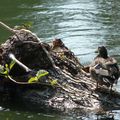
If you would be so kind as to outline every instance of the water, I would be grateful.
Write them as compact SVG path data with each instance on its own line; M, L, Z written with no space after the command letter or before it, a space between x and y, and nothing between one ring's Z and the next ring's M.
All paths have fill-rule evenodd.
M101 45L105 45L109 50L109 54L117 59L119 64L120 64L120 26L120 0L28 0L0 0L0 20L12 27L16 25L20 25L29 21L33 23L31 30L37 34L41 39L43 41L50 41L56 37L61 38L66 45L73 51L80 60L81 64L88 64L92 61L95 56L94 52L97 48L97 47ZM12 110L12 108L4 108L4 106L1 106L0 111L0 118L3 120L11 120L28 119L35 120L39 119L49 120L53 119L58 120L76 119L73 114L72 117L63 117L59 115L54 114L49 116L49 114L35 113L23 110L17 111L19 109ZM6 40L10 34L9 32L2 28L0 28L0 43ZM118 120L120 116L119 115L120 111L112 111L114 116L114 120ZM86 116L86 120L89 119L97 119L97 115L93 115L89 114L91 115ZM117 86L117 90L120 90L120 81ZM82 119L79 115L77 119ZM85 119L85 117L82 118Z

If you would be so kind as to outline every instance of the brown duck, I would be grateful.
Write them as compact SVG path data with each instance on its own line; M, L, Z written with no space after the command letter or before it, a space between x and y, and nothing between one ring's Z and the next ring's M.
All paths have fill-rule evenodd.
M90 68L90 74L92 78L96 80L97 84L96 88L98 88L99 85L104 85L108 87L111 87L110 91L111 90L112 90L113 85L115 82L116 84L119 78L120 74L119 68L117 62L114 58L108 56L108 54L107 49L103 46L100 47L98 47L98 54L95 58L93 62L91 63Z

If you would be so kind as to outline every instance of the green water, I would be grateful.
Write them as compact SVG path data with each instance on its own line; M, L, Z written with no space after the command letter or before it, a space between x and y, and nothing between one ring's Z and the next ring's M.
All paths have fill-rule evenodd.
M95 55L94 51L95 51L98 46L103 45L107 46L110 55L115 57L118 61L119 65L120 63L120 7L120 0L0 0L0 20L12 27L16 25L20 25L27 22L32 22L32 26L31 30L35 33L40 37L42 41L50 41L56 37L61 38L66 45L75 53L83 64L87 64L91 62ZM7 108L1 105L0 116L0 120L24 120L28 119L33 120L50 120L83 119L88 120L97 119L97 116L93 114L93 115L90 114L82 116L83 115L78 115L76 118L74 114L71 117L52 114L45 114L36 112L24 111L24 109L18 111L18 108L12 109L12 106ZM9 32L2 28L0 28L0 43L6 40L10 34ZM116 111L112 111L114 116L114 120L119 120L120 116L120 110ZM117 86L117 90L120 90L120 81Z

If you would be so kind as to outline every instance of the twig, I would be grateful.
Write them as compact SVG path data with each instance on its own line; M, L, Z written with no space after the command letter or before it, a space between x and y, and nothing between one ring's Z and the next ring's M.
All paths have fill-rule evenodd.
M35 84L42 85L51 86L51 84L38 82L34 82L30 83L26 82L19 82L15 80L10 76L8 76L8 79L13 82L20 85L31 85ZM57 87L57 86L56 85L56 87Z
M24 82L18 82L15 80L10 76L8 76L9 80L10 80L15 83L18 84L25 85L30 84L32 83Z
M14 61L24 69L25 69L26 72L31 72L32 70L25 65L17 59L16 58L12 53L10 55L9 53L9 58L13 60Z
M9 31L13 33L15 33L19 30L15 30L11 28L2 22L0 20L0 25Z

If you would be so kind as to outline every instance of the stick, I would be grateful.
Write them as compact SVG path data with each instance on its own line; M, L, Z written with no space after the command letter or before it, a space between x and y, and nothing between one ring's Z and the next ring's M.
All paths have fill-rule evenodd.
M10 55L9 53L9 58L13 60L24 69L25 69L26 73L27 72L33 71L30 69L25 65L15 58L15 56L11 53Z
M2 22L0 20L0 25L9 31L13 33L16 33L18 31L11 28Z

